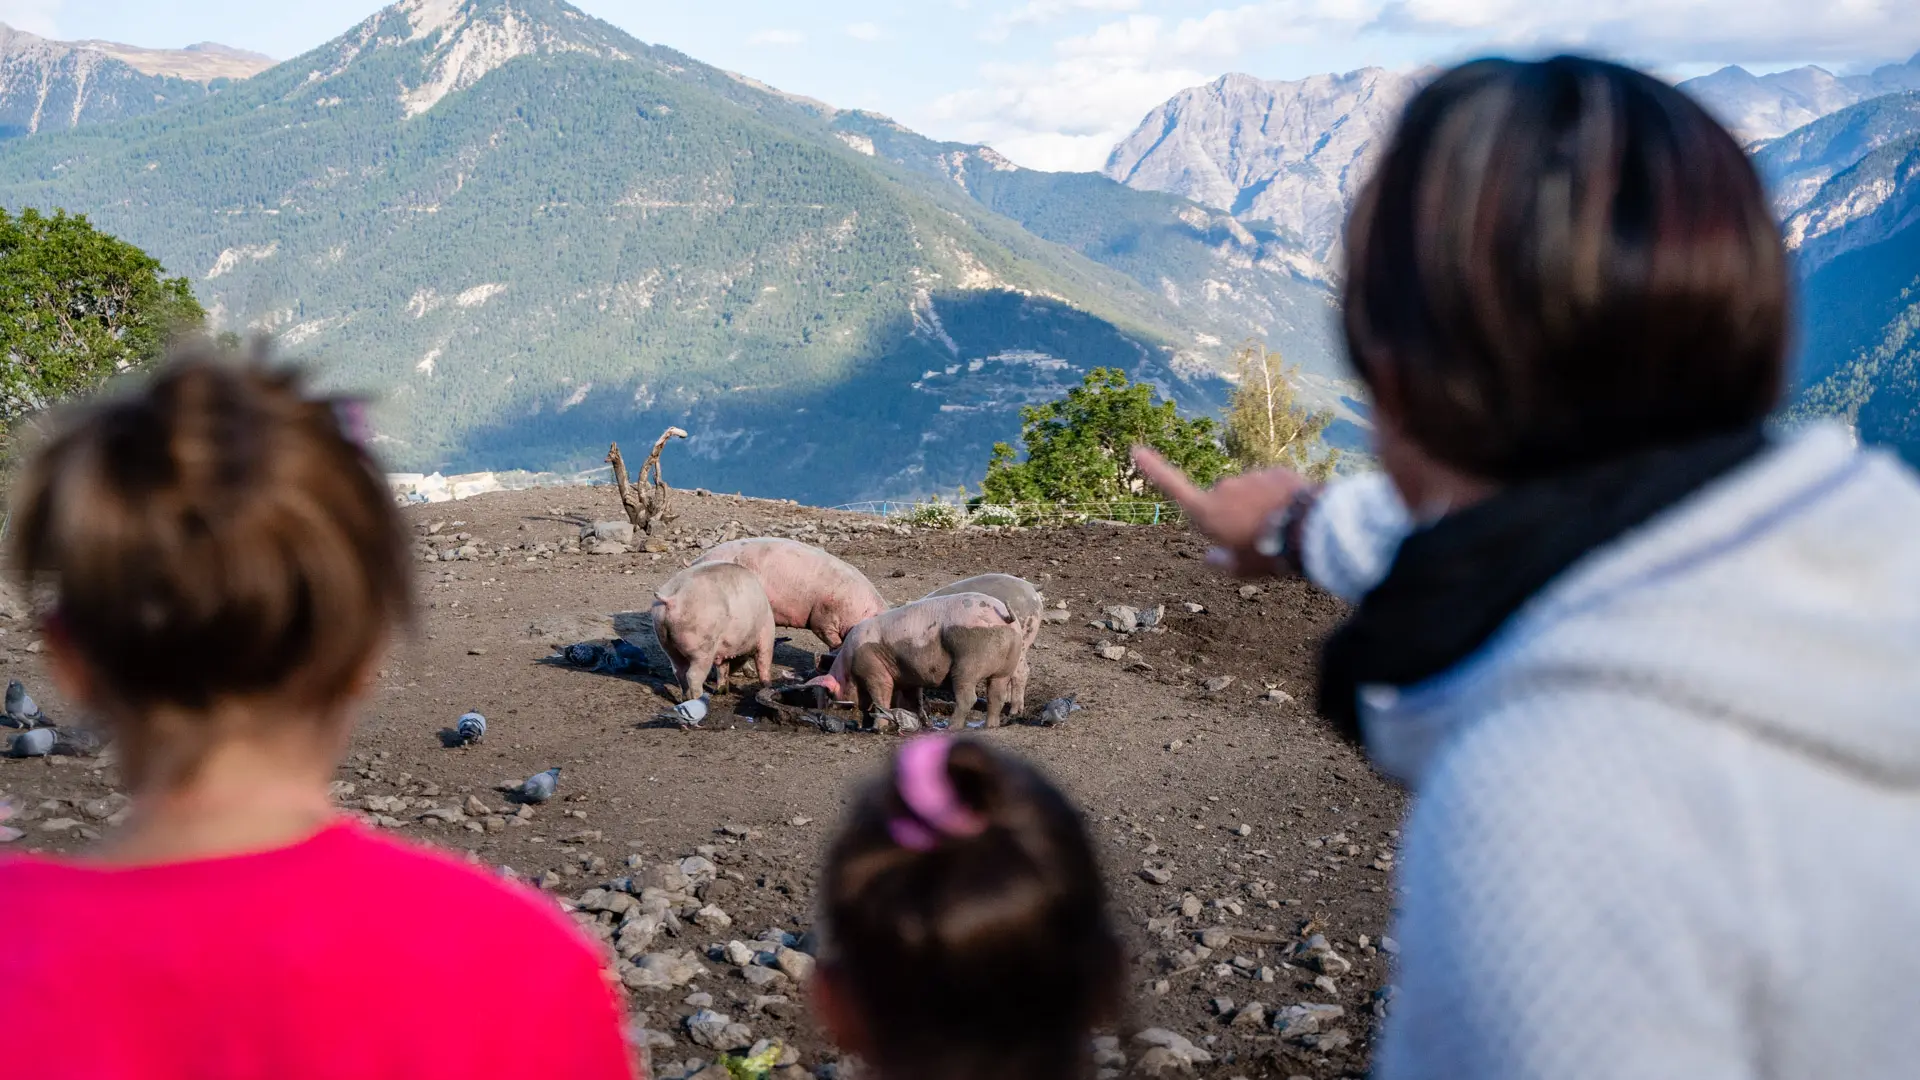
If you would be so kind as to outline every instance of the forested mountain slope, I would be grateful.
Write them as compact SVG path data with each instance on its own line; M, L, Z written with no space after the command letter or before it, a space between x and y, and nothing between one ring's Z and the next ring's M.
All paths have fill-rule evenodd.
M563 468L596 464L609 438L646 439L671 422L695 432L677 481L824 502L945 490L980 477L990 444L1017 431L1017 405L1053 395L1093 365L1120 365L1204 410L1216 406L1224 386L1212 373L1246 320L1207 337L1190 307L1120 255L1042 239L971 191L851 147L830 110L646 44L557 0L409 0L380 12L335 41L205 100L137 119L18 141L0 153L0 206L65 206L157 254L172 272L187 274L216 318L276 331L285 347L318 359L333 382L375 390L382 449L396 469Z

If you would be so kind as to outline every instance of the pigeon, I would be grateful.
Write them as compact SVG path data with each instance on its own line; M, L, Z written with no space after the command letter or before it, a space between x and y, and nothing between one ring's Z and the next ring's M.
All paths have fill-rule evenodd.
M97 755L104 747L105 741L99 733L87 728L49 728L54 734L50 752L57 755L76 757L87 757Z
M568 663L576 667L591 668L599 666L603 661L606 650L602 645L592 642L582 642L566 646L561 653Z
M38 757L45 756L53 750L55 739L55 731L51 728L38 728L13 736L9 744L9 755L16 757Z
M1065 722L1072 712L1085 708L1076 702L1076 694L1069 694L1063 697L1052 700L1041 710L1040 719L1042 726L1052 727Z
M486 734L487 722L484 716L477 712L470 711L459 717L455 730L462 745L480 742Z
M679 703L672 709L661 714L663 719L672 719L684 729L698 727L708 714L710 707L709 695L702 694L700 697Z
M543 803L552 798L556 791L561 768L557 766L528 778L519 788L518 793L523 800L532 803Z
M5 697L5 715L18 727L31 728L48 721L20 680L11 680L8 684Z

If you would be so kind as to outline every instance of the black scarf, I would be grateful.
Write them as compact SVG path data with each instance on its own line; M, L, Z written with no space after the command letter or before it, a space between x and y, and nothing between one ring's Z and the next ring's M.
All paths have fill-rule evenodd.
M1755 427L1686 444L1641 452L1554 477L1518 484L1410 534L1402 544L1386 577L1364 597L1354 614L1324 643L1318 692L1319 709L1345 737L1359 742L1357 690L1364 685L1411 686L1448 670L1481 648L1517 610L1584 555L1608 544L1756 456L1767 445L1763 433Z

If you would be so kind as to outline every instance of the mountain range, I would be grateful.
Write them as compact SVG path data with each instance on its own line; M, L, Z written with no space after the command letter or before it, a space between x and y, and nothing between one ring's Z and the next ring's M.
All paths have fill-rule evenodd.
M1679 84L1749 145L1777 138L1831 113L1869 99L1906 90L1920 89L1920 54L1904 63L1884 65L1864 74L1840 77L1813 65L1757 76L1736 65Z
M396 469L575 468L596 463L608 438L636 441L671 423L691 429L686 482L824 502L931 494L977 480L991 444L1017 433L1019 406L1057 395L1093 366L1121 366L1198 412L1219 407L1226 357L1241 338L1262 337L1300 365L1307 399L1337 409L1336 442L1357 446L1365 422L1334 331L1332 290L1344 213L1421 74L1371 69L1279 83L1233 74L1170 98L1114 150L1102 175L1023 169L987 147L929 139L877 113L836 109L645 43L558 0L403 0L307 54L235 82L265 59L212 45L171 53L7 34L1 40L0 117L24 118L0 150L0 204L81 210L188 276L221 325L276 332L284 348L318 360L332 382L377 394L380 447ZM1920 92L1889 92L1850 103L1805 92L1816 83L1861 95L1920 74L1920 59L1840 81L1815 68L1743 81L1727 70L1682 85L1723 110L1735 85L1803 95L1812 121L1755 145L1803 278L1802 410L1842 413L1869 437L1911 446L1912 365L1903 334L1916 315Z
M305 55L170 108L11 141L0 153L0 204L78 210L187 275L218 322L276 332L283 348L315 358L333 383L375 390L380 447L395 469L574 468L597 463L609 439L645 440L670 423L692 430L680 481L826 503L947 491L980 477L992 443L1018 434L1018 406L1056 396L1093 366L1120 366L1198 411L1217 409L1228 386L1218 375L1238 338L1257 333L1309 366L1320 401L1338 404L1331 299L1310 258L1285 236L1172 196L1136 191L1101 177L1020 170L982 147L932 142L873 114L840 112L643 42L558 0L404 0Z
M0 24L0 139L148 114L170 106L200 100L230 81L247 78L273 65L269 58L207 42L180 50L147 49L99 41L67 42L52 41Z

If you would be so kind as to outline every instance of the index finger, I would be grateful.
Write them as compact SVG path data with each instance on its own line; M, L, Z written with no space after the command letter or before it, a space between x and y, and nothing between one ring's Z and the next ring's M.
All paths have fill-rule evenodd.
M1192 514L1199 509L1207 494L1196 485L1181 471L1148 446L1136 444L1131 453L1136 466L1147 480Z

